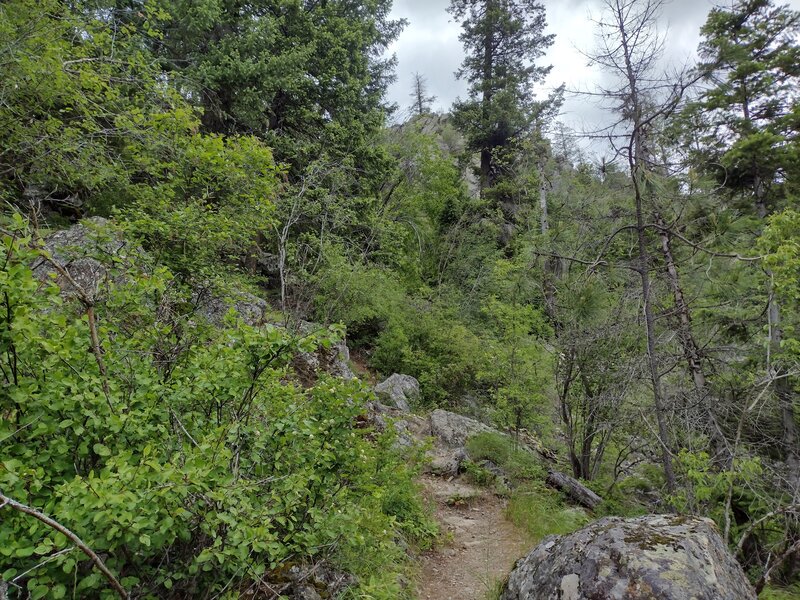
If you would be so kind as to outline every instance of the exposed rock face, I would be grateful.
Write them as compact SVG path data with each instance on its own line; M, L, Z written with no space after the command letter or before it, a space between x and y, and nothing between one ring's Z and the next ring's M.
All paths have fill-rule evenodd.
M32 267L35 277L47 281L52 275L65 297L80 296L84 294L93 300L101 293L102 287L109 282L109 270L100 258L117 259L124 258L130 249L123 240L109 232L108 223L105 219L97 217L52 234L45 239L44 248L53 260L68 273L69 278L61 272L49 261L42 258L36 261ZM80 287L80 291L75 289L70 279ZM142 253L138 248L132 252Z
M518 562L510 576L500 600L590 600L599 598L613 600L755 600L756 595L738 564L729 553L713 522L707 519L669 515L652 515L630 519L611 517L602 519L570 535L547 537L529 554Z
M498 431L476 420L441 409L437 409L430 414L431 434L439 443L448 447L455 448L464 446L468 438L480 433L489 432L499 433Z
M426 467L427 472L444 477L453 477L458 475L461 470L462 464L470 457L464 447L453 449L447 449L435 448L429 455L431 460Z
M418 399L420 394L419 382L412 376L395 373L384 381L375 386L374 391L379 399L403 411L408 412L412 411L410 403Z
M347 589L357 584L357 579L352 575L334 568L324 562L311 565L295 565L280 573L276 581L271 582L276 596L287 597L293 600L310 600L335 599L346 593Z
M264 300L246 292L239 293L230 298L222 297L209 290L199 288L195 289L194 298L199 312L212 324L221 325L232 307L244 324L251 326L258 326L265 323L269 307L268 303Z
M427 419L411 413L406 413L396 408L385 405L379 402L369 402L367 406L366 421L377 430L383 432L391 424L397 432L396 446L410 448L430 437L430 426Z

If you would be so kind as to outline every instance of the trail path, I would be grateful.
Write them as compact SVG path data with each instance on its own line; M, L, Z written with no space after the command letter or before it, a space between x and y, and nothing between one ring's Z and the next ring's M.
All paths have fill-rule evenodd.
M443 532L450 539L443 546L425 553L420 557L421 565L417 594L418 600L484 600L510 572L515 561L527 553L533 546L528 537L505 518L505 501L485 490L461 482L426 476L421 479L427 495L436 507L436 515Z

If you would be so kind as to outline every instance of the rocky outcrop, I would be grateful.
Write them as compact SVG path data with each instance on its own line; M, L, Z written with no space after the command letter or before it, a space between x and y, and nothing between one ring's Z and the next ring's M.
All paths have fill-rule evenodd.
M213 289L196 286L193 295L193 300L197 308L197 312L214 325L222 325L231 308L239 319L248 326L258 326L266 323L269 309L269 304L264 300L248 292L239 292L232 295L224 296L219 295Z
M756 596L741 568L728 551L713 522L707 519L670 515L652 515L629 519L611 517L602 519L570 535L546 537L532 552L518 562L510 576L500 600L588 600L598 598L613 600L755 600Z
M468 438L480 433L489 432L500 433L500 432L476 420L441 409L437 409L430 414L431 434L438 443L447 447L455 448L464 446Z
M44 250L49 258L39 258L32 266L33 274L42 281L53 280L59 286L64 297L85 297L93 301L102 294L104 288L112 279L108 264L125 261L131 255L142 255L140 248L132 248L114 232L110 228L107 219L96 217L49 235L44 241Z
M375 386L374 391L377 397L385 403L406 412L411 412L411 403L415 402L419 399L420 393L419 381L412 376L395 373L385 380Z
M293 360L292 365L302 381L309 383L314 382L321 371L337 377L348 380L355 378L355 374L351 371L349 348L343 339L326 348L322 347L313 352L303 352L296 355ZM300 321L293 325L284 323L278 325L283 326L304 335L309 335L325 329L321 324L305 321Z

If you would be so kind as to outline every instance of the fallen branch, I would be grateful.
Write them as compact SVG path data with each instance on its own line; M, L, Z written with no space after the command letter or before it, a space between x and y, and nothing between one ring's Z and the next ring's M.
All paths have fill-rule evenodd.
M557 471L551 470L548 474L546 482L550 485L565 492L571 498L580 505L590 509L594 509L603 501L601 497L574 478Z
M123 600L128 600L129 596L123 587L95 552L90 549L77 535L67 528L51 518L37 510L31 507L18 502L0 493L0 509L6 506L35 518L64 535L69 539L83 552L88 556L109 582Z

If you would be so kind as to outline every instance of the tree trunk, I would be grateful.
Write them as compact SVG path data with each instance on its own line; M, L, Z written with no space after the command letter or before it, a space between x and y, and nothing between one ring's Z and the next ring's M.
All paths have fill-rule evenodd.
M647 359L652 387L659 439L661 446L662 461L668 494L672 494L675 489L675 477L672 465L672 459L666 417L666 411L663 399L660 375L656 358L655 343L655 325L651 300L651 284L649 276L649 256L646 245L646 235L642 213L642 201L638 179L638 168L634 165L632 169L632 174L636 191L635 196L639 261L638 271L640 275L643 297L647 350Z
M492 95L492 85L494 58L494 31L493 24L488 21L488 15L492 14L494 10L493 4L495 0L487 0L486 5L487 23L483 41L482 86L482 114L485 124L488 120ZM491 145L486 145L480 151L480 183L481 195L493 185L493 161Z
M688 369L692 378L698 398L702 404L706 423L715 460L724 468L729 468L732 458L713 411L713 399L708 388L705 374L702 367L702 352L693 335L690 310L681 286L679 272L672 252L671 237L664 221L660 214L656 212L654 216L655 221L658 226L662 252L665 264L678 318L678 337L682 346Z
M603 501L601 497L575 479L557 471L549 471L546 482L552 486L563 491L578 504L590 509L594 509Z
M637 42L636 35L631 42L625 26L625 15L622 7L618 2L616 16L618 23L620 39L629 94L628 106L632 128L627 155L634 192L638 254L638 271L640 276L643 298L647 348L647 359L653 393L654 405L664 472L668 494L672 494L675 489L675 480L667 424L667 417L661 387L661 378L657 362L655 348L655 326L651 298L651 284L649 276L649 257L643 213L643 185L647 185L645 180L646 160L644 121L639 94L639 77L643 74L637 73L632 61L633 52Z
M540 180L539 185L539 194L540 216L541 229L542 235L546 235L549 231L546 183L544 172L544 164L540 162L539 169L539 176Z

